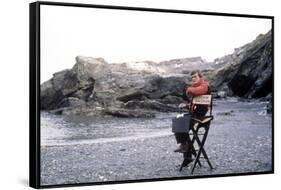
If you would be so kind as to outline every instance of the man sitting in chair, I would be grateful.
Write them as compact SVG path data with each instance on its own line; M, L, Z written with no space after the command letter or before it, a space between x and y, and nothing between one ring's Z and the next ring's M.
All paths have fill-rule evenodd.
M185 92L187 96L192 97L202 95L209 94L209 84L203 80L201 72L199 70L191 71L192 83L191 87L188 87ZM190 157L190 163L192 160L191 145L191 141L190 137L188 133L175 133L175 137L178 144L180 143L180 146L174 151L177 152L182 152L182 153L186 152L188 156L189 159ZM204 105L196 105L182 103L179 107L181 108L185 108L189 113L191 113L193 118L197 118L200 119L200 118L205 116L208 111L208 106ZM191 121L191 126L195 123Z

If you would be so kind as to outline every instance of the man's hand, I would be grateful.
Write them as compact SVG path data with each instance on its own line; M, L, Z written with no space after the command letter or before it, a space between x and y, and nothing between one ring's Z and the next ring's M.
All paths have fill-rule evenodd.
M178 108L183 109L181 108L186 108L187 106L187 104L186 103L182 103L180 104L179 104Z

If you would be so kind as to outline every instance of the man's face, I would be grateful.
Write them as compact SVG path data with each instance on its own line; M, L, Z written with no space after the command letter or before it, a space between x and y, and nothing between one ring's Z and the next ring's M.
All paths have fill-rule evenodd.
M192 82L194 82L195 83L200 81L200 77L199 77L198 73L196 73L190 77L192 77Z

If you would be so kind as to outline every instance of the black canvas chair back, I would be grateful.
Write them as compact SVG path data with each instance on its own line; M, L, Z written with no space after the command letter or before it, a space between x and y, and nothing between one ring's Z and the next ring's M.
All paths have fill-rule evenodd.
M212 95L208 94L206 95L202 95L193 97L192 100L192 106L207 106L209 110L207 113L207 116L212 116L212 105L213 107L212 100Z
M193 123L189 134L191 137L192 153L195 159L194 159L192 168L191 173L193 173L195 168L197 164L201 167L200 157L203 153L203 157L207 162L210 168L213 169L206 152L204 148L204 146L208 133L211 122L213 119L212 111L213 103L212 95L207 94L209 95L204 95L193 97L191 106L194 108L194 106L202 106L208 109L207 114L199 118L197 117L192 117ZM187 153L183 153L183 155L184 159L180 168L180 172L181 171L183 167L187 166L188 161L189 157L188 159Z

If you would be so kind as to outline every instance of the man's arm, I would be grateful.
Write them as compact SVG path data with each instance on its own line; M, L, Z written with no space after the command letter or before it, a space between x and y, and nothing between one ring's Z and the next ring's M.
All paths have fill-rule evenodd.
M191 87L187 88L186 94L190 95L195 96L203 95L208 93L208 84L206 83L201 84L200 86L196 87Z

